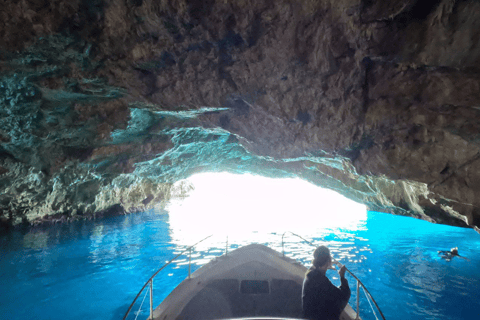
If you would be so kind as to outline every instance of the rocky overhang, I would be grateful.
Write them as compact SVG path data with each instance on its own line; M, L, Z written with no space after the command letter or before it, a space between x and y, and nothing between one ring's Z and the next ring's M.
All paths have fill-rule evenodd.
M277 0L158 0L84 0L60 1L24 0L4 2L0 9L0 203L0 219L4 225L35 224L145 210L188 192L188 185L173 190L173 184L193 174L208 171L246 172L271 177L297 177L336 191L353 200L366 204L369 209L416 217L436 223L480 228L480 27L480 3L473 0L386 1L374 0Z

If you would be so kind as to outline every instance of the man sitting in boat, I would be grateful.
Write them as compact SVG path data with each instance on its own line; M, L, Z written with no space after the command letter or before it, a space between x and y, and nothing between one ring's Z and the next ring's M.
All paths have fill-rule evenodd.
M343 310L347 304L351 294L348 282L345 278L345 273L346 269L343 265L338 272L341 279L341 287L334 286L326 276L327 269L334 269L332 266L332 260L329 249L324 246L319 246L314 252L314 258L312 267L306 273L302 290L302 300L303 314L304 318L311 320L338 320Z

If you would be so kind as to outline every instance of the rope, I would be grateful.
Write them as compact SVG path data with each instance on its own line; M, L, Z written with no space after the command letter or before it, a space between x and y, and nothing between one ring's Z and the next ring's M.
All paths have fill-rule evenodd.
M143 299L138 311L137 310L135 320L137 320L139 313L140 315L141 309L142 307L145 299L148 292L148 291L147 289Z

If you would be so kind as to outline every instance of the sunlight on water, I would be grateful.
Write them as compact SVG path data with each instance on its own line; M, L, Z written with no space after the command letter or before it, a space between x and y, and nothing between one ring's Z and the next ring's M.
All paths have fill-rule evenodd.
M201 229L195 234L189 236L186 231L196 229L180 222L173 212L153 211L93 221L78 221L67 224L55 225L48 229L33 229L0 235L0 282L5 290L0 290L0 319L36 320L77 319L107 320L122 319L132 300L151 275L181 251L209 234ZM412 319L461 320L478 318L480 283L479 258L480 238L474 230L432 224L425 221L368 211L366 221L361 219L325 228L320 223L312 223L304 232L292 230L316 245L324 244L330 248L332 255L362 280L381 307L387 319ZM251 228L242 235L227 238L222 235L210 238L192 251L192 273L212 259L250 242L262 243L280 252L284 248L285 254L308 267L311 263L313 247L303 240L282 230L260 232L258 228ZM185 254L155 277L154 306L158 305L188 274L189 258ZM468 259L443 260L436 250L446 249L459 246L460 254ZM360 298L361 317L365 320L376 319L362 292ZM143 298L137 301L131 319L141 310L139 319L147 319L149 310L146 300L142 307ZM351 306L356 303L355 281L347 274L352 289ZM332 270L326 273L335 285L339 284L338 273ZM314 215L302 218L314 221Z
M192 176L188 180L194 187L187 198L170 202L168 206L170 230L173 244L184 248L209 235L214 235L211 239L197 246L196 250L204 251L214 243L216 247L226 248L227 244L233 248L254 242L268 244L275 250L282 251L282 239L289 244L288 250L299 260L310 260L312 246L286 231L293 232L309 239L328 236L334 229L338 237L350 238L350 234L343 234L338 230L347 229L353 231L364 230L367 217L366 207L351 200L333 191L321 188L301 179L274 179L246 174L240 175L225 173L205 173ZM346 260L352 255L349 250L335 248L335 242L325 241L314 243L329 245L333 255ZM197 260L193 263L202 264L204 259Z
M330 248L333 258L346 265L367 287L381 307L387 319L415 319L457 320L478 319L480 283L480 238L474 230L433 224L415 219L374 212L366 212L363 206L351 202L333 192L321 189L299 179L269 179L249 175L204 174L193 176L190 181L196 188L186 200L171 203L167 211L158 210L94 221L80 221L52 226L48 229L37 228L0 235L0 282L5 290L0 290L0 318L24 320L83 319L106 320L121 319L139 290L150 276L176 255L206 236L215 235L193 248L190 267L188 251L163 270L155 279L155 284L153 305L157 305L187 276L190 269L194 272L214 258L253 242L261 243L294 259L308 267L311 263L314 246L325 245ZM365 320L376 319L364 294L360 293L361 318ZM438 255L438 251L458 246L463 259L444 260ZM147 320L149 309L139 298L132 316L140 311L140 318ZM326 273L335 285L339 285L338 272L331 270ZM356 290L352 290L350 305L356 304ZM351 288L355 288L355 280L347 275Z

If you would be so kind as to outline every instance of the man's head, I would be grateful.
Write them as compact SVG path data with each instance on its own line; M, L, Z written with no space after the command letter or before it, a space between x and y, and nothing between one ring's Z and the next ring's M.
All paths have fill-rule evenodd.
M314 252L314 257L313 264L316 268L329 267L331 263L331 258L329 249L325 246L318 246Z

